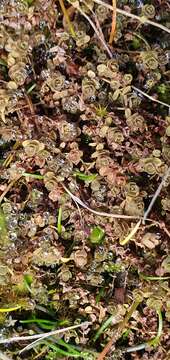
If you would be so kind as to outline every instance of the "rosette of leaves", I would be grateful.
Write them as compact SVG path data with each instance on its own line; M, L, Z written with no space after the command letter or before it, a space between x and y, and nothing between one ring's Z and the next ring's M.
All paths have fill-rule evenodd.
M135 198L139 196L139 194L140 190L138 185L134 182L129 182L126 186L125 191L127 195L128 196L132 198Z
M138 108L141 103L141 98L136 94L130 94L128 97L128 105L130 109L133 109Z
M81 49L85 47L87 45L90 40L90 36L85 33L87 32L83 31L78 31L76 34L76 43L77 47Z
M163 164L160 158L154 157L149 157L147 158L141 159L139 160L139 164L141 168L141 171L143 171L149 174L150 175L154 175L161 172L161 167Z
M14 59L20 58L20 60L26 58L29 46L29 36L25 34L22 36L16 41L17 40L13 40L10 36L8 39L5 45L5 50L9 53L8 58L8 65L10 66L14 65L16 60Z
M22 144L24 148L25 152L28 157L32 157L36 155L43 150L44 150L45 145L37 140L25 140Z
M141 240L141 244L148 248L149 249L154 249L158 244L159 246L159 238L158 234L149 232L146 232L142 238Z
M60 136L60 140L67 142L75 140L80 133L80 130L75 123L71 123L64 120L59 123L59 127L58 128Z
M144 16L148 18L152 18L151 19L155 17L155 7L151 4L146 4L142 6L142 16Z
M31 38L31 42L33 47L38 47L39 45L44 43L45 41L45 35L41 32L37 31L37 33L34 29L34 33L32 37Z
M133 197L127 196L125 202L125 207L124 209L126 214L132 216L139 216L139 217L143 216L144 212L144 203L142 197L139 196L135 198Z
M113 77L113 73L108 67L106 64L99 64L97 67L98 76L102 78L104 77L107 78L112 79Z
M52 92L61 91L63 89L65 82L65 77L59 72L57 72L57 73L53 75L53 76L48 79L47 79L46 83Z
M19 53L19 54L23 55L21 54L26 54L29 48L29 35L25 34L22 36L20 36L22 37L18 40L16 45Z
M62 99L62 104L63 110L69 112L67 113L75 114L80 111L80 107L79 100L77 96L72 96L68 97Z
M67 282L72 278L72 274L68 266L66 265L62 265L60 269L60 271L58 275L58 276L62 282Z
M98 5L95 10L95 15L96 13L97 18L100 23L101 24L105 22L105 20L107 20L110 14L110 12L108 8L102 5Z
M78 250L73 254L73 258L75 263L77 267L84 268L86 265L88 260L87 257L87 253L84 249L80 249Z
M156 51L145 51L141 52L140 56L142 61L144 65L147 69L155 70L157 69L159 64Z
M17 46L17 42L13 40L13 39L12 37L8 37L8 38L5 44L5 49L8 53L12 54L13 52L15 53Z
M131 84L132 80L133 80L133 76L130 74L124 74L124 75L122 79L123 85L127 86L127 85Z
M112 81L111 79L110 85L111 89L115 91L119 89L121 85L120 81L118 80L120 79L113 79Z
M44 243L44 244L33 252L32 259L32 263L37 265L38 266L47 266L47 267L56 265L60 263L62 257L62 253L60 250L53 246L49 246L49 244L48 243Z
M129 116L128 115L128 113L125 113L125 115L128 116L126 122L127 122L127 124L131 132L136 132L138 131L143 132L145 130L146 126L144 118L140 114L136 113L133 114Z
M107 133L107 141L109 146L113 146L113 148L115 143L119 145L121 145L124 140L124 136L122 132L122 130L121 132L118 128L114 127L116 128L109 128L108 132Z
M28 13L29 8L28 6L28 2L23 0L19 0L21 1L17 1L15 6L15 10L21 15L27 15Z
M51 192L52 191L58 186L58 182L56 177L54 173L52 172L47 172L44 176L44 182L45 186L47 189L47 190Z
M11 66L8 73L10 78L18 85L16 86L20 86L24 84L27 77L27 72L25 68L25 64L23 62L19 62L15 64L16 65Z
M107 66L109 70L110 70L114 73L115 73L119 71L119 66L118 62L114 59L109 59L107 62Z
M96 79L91 79L85 78L82 81L82 91L83 97L85 100L89 100L94 97L95 97L96 93L96 90L99 89L99 85L98 81L94 80Z

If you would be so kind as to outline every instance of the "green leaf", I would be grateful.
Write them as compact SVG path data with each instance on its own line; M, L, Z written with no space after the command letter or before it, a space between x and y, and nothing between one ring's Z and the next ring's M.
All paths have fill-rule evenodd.
M93 341L95 342L104 331L112 322L115 317L115 315L111 315L102 325L97 332L94 337Z
M34 84L30 85L30 87L28 87L27 92L27 94L30 94L36 86L36 83L32 83Z
M90 235L89 238L90 242L93 244L100 244L104 238L105 234L104 230L99 226L95 226L92 230Z
M58 234L61 234L62 230L62 223L61 225L62 217L62 208L60 207L59 209L57 223L57 228Z
M92 181L97 177L97 174L86 175L86 174L79 172L75 172L72 174L80 179L80 180L85 181L91 182Z
M52 321L44 319L32 318L33 319L21 320L20 323L27 324L36 323L43 329L47 330L51 330L55 329L58 325L58 322L56 321Z
M23 173L22 176L27 177L31 177L37 179L44 179L44 176L43 175L28 173Z
M23 279L24 285L29 292L32 293L31 285L33 281L33 279L31 275L27 274L26 273L23 277Z
M157 276L148 276L142 273L139 273L139 277L145 280L152 281L157 281L166 280L170 279L170 276L161 277Z

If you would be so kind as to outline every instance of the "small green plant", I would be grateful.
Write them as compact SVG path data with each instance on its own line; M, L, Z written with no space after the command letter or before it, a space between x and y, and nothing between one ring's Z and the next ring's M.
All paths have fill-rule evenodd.
M52 330L59 326L60 321L53 321L45 319L41 319L35 317L25 320L21 320L20 323L25 324L34 324L34 323L38 325L41 328L45 330Z
M113 320L115 316L116 315L111 315L102 325L96 333L93 339L94 342L98 339L103 332L109 327Z
M103 240L105 235L105 231L99 226L96 226L92 229L91 233L89 237L90 243L94 245L98 245L98 244L102 243Z
M99 105L96 109L96 115L102 118L105 118L103 117L107 116L108 112L107 110L107 106L105 107L101 105Z

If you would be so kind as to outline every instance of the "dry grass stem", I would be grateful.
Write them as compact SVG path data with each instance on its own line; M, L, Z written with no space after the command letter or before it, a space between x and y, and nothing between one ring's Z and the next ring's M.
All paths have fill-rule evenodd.
M113 7L112 22L110 36L109 40L109 44L112 44L114 37L116 26L116 0L112 0Z
M142 95L146 97L152 101L156 102L160 104L169 108L170 108L170 105L166 103L156 99L153 97L149 95L143 91L134 86L132 86L133 89Z
M146 24L151 25L160 29L170 34L170 29L169 29L163 25L156 22L150 20L144 17L140 17L138 16L121 9L117 8L116 7L116 12L119 14L126 15L124 16L129 17L143 24ZM95 3L102 5L113 11L114 10L113 6L110 5L100 0L94 0Z
M30 335L26 336L17 336L9 338L4 339L0 339L0 344L7 344L20 341L23 341L39 339L40 341L51 336L52 336L64 333L64 332L68 331L84 326L89 325L90 323L86 321L87 322L82 322L81 324L70 326L69 327L56 330L41 334Z
M74 201L76 202L84 208L91 212L95 214L95 215L108 217L122 219L139 219L139 217L135 216L126 215L118 214L109 213L101 211L97 211L92 209L87 205L80 199L78 197L71 193L71 192L63 183L62 185L65 190L70 196L73 200Z

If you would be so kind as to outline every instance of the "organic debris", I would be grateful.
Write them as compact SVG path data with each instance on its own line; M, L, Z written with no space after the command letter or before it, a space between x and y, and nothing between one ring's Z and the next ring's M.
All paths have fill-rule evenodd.
M170 316L170 258L169 251L170 225L170 21L170 6L167 0L138 1L130 0L0 0L0 218L0 360L50 360L59 359L110 360L168 360L170 340L169 328Z

